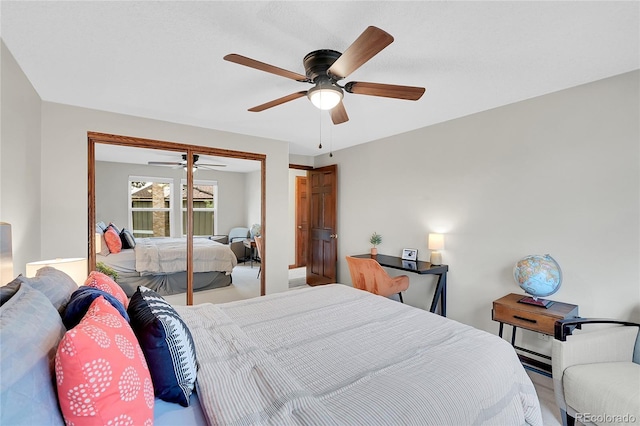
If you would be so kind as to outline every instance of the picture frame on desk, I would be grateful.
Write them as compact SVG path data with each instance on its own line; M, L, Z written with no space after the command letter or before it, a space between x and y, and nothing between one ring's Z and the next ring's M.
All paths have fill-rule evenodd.
M415 262L417 259L417 249L409 248L404 248L402 254L402 260L413 261Z

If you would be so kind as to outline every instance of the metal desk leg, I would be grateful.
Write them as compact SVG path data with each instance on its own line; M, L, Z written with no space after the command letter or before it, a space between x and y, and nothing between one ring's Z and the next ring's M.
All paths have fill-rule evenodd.
M430 309L430 312L435 313L438 303L440 303L440 315L446 317L446 273L442 274L439 274L437 283Z
M516 326L512 326L512 330L511 343L512 346L515 346L516 332Z
M442 280L442 284L441 301L440 300L441 306L441 312L443 317L446 317L446 309L447 305L446 301L447 289L447 274L443 273L440 278Z
M499 337L502 338L503 334L503 329L504 323L500 322L499 325Z

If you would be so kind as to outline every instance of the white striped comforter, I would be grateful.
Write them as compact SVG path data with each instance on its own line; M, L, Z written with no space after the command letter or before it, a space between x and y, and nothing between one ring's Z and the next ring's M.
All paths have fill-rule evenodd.
M136 261L135 269L142 275L148 275L165 274L186 271L186 238L138 238L134 249ZM230 247L207 238L193 238L193 272L202 272L217 271L230 273L237 264L237 259Z
M497 425L542 424L540 408L535 390L511 346L498 337L448 319L343 285L336 284L292 291L248 300L218 305L207 304L176 308L189 327L195 341L199 365L198 393L209 423L221 425L268 424L278 425L295 424L388 425L405 424L428 425L456 425L493 424Z

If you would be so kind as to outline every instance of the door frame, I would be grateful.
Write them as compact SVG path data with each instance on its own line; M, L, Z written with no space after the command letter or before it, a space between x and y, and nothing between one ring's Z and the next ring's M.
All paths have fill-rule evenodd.
M298 238L295 236L296 230L294 227L294 254L295 258L294 263L289 265L289 269L291 269L299 267L297 260L298 246ZM302 170L307 172L307 180L308 178L308 171L315 169L311 166L289 163L289 169ZM296 211L298 207L297 204L297 199L294 195L294 208ZM307 254L309 249L309 242L308 238L306 242L307 248ZM294 193L296 192L295 186L293 189Z
M296 229L294 229L295 235L295 263L294 267L297 268L306 266L309 239L308 236L308 176L295 176L295 215ZM307 227L307 239L298 230L303 227L301 220L303 217ZM305 197L303 202L301 199L301 192L300 187L303 179L304 179L305 191ZM303 203L307 205L305 210L303 210ZM306 216L302 213L306 211Z

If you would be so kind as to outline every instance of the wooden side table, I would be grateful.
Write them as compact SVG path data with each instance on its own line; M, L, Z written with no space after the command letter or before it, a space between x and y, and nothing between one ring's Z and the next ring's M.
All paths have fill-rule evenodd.
M525 295L511 293L493 302L492 319L500 323L498 336L502 337L504 324L512 325L511 344L516 350L532 354L551 361L551 357L528 349L516 346L515 341L517 327L551 336L554 336L554 325L557 320L572 318L578 318L578 306L555 301L546 308L518 302ZM521 361L526 368L551 377L551 365L518 353Z

